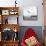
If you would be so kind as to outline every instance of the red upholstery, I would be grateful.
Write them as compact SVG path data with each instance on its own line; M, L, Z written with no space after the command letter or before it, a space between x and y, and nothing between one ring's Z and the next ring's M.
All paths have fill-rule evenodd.
M34 33L33 29L29 28L30 29L26 29L28 30L26 31L21 43L22 46L26 46L25 39L29 39L28 38L33 36L36 37L37 36L35 32ZM39 42L34 46L41 46Z

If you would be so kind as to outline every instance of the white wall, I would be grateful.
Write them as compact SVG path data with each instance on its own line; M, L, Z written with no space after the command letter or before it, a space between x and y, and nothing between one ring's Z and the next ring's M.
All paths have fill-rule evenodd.
M36 1L32 0L20 0L22 1L18 0L18 3L20 7L20 14L19 12L20 15L19 20L19 24L22 26L43 26L43 19L44 15L43 17L43 11L42 0L34 0ZM23 15L22 17L23 13L23 9L31 6L36 6L38 9L38 20L36 21L24 21L23 19ZM15 5L14 1L16 0L0 0L0 6L3 6L1 7L6 6L15 6Z
M8 6L6 7L10 6L14 6L15 3L13 2L16 0L0 0L0 6L2 7L6 6L4 7Z

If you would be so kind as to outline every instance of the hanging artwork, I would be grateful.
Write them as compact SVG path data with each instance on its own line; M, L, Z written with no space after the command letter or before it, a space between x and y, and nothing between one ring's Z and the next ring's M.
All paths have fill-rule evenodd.
M23 19L26 20L37 20L38 15L37 8L33 6L34 7L30 7L23 10Z
M2 10L2 15L9 15L9 10Z

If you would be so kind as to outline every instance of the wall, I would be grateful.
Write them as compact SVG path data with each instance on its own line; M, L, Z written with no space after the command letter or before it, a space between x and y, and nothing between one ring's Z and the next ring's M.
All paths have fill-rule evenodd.
M0 0L0 6L3 7L14 6L15 3L13 2L16 0Z

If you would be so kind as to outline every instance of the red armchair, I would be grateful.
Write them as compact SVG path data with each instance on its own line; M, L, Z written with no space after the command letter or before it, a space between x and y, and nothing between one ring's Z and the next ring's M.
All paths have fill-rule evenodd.
M26 42L24 41L27 39L33 36L34 37L36 38L37 42L34 46L41 46L40 42L37 40L37 36L35 32L34 33L33 29L30 28L26 30L28 31L25 32L24 38L23 36L21 44L23 46L27 46ZM31 46L31 45L30 44L30 46Z

